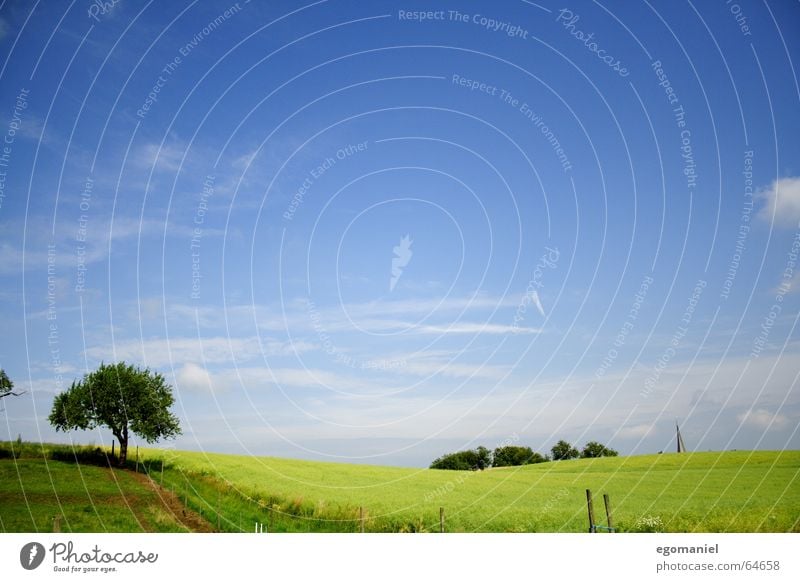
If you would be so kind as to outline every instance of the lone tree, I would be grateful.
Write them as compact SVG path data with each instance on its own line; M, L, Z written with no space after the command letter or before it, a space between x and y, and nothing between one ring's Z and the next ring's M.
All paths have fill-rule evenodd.
M168 410L174 402L172 391L162 375L121 363L107 365L103 364L95 371L85 375L81 381L73 383L69 389L56 396L49 421L58 430L90 430L100 426L107 426L120 444L119 465L123 467L127 458L129 432L135 433L150 443L181 434L178 419Z
M553 460L567 460L577 458L581 453L569 443L561 439L557 444L552 447L551 451Z
M618 452L615 450L595 441L589 441L584 447L581 453L581 458L590 458L607 457L618 456Z

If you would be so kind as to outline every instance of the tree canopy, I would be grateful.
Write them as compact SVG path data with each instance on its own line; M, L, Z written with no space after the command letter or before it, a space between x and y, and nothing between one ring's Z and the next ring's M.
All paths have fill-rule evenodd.
M4 369L0 369L0 398L13 395L14 396L18 396L24 393L13 392L14 385L12 380L8 376Z
M484 447L480 446L475 449L446 454L438 458L430 465L430 469L467 470L475 470L493 467L500 467L519 466L547 462L551 460L568 460L580 457L587 458L618 456L618 452L596 441L589 441L581 451L565 440L559 440L551 449L552 457L535 452L531 447L510 445L498 447L492 452Z
M518 446L503 446L495 449L493 456L493 467L516 466L545 462L547 458L538 453L533 451L530 447Z
M73 382L70 388L56 396L49 420L56 430L90 430L100 426L107 426L120 443L119 465L125 465L130 431L149 443L176 436L181 433L178 419L169 410L174 401L171 387L166 383L162 375L121 362L114 364L101 364L97 370L85 375L81 381Z
M590 458L605 457L618 456L618 452L596 441L591 441L586 444L581 452L581 458Z
M559 440L557 444L552 447L551 451L553 460L567 460L577 458L580 454L578 450L569 443L563 440Z
M445 455L436 459L429 467L433 469L464 470L482 470L488 468L492 465L492 456L490 450L480 445L477 449L462 451Z

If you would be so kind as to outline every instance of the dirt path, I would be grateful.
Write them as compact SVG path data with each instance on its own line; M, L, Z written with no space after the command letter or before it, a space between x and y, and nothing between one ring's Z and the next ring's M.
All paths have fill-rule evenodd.
M215 531L211 524L196 513L186 508L177 495L170 491L161 487L146 475L140 473L130 472L126 473L132 477L145 487L153 491L160 501L161 507L164 511L168 513L177 521L191 532L211 532ZM145 521L140 518L140 522L144 525ZM139 511L135 514L139 517Z

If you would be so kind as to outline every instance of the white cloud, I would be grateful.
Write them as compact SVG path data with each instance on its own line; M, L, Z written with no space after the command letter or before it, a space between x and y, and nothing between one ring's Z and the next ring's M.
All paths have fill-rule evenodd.
M794 227L800 222L800 177L787 177L776 180L768 187L761 189L756 195L766 202L757 215L762 219L768 221L774 219L775 226Z
M213 390L214 387L211 376L207 370L193 363L187 363L176 373L176 385L179 390L202 391L206 391Z
M744 413L738 415L737 420L744 425L763 430L773 428L773 429L782 427L787 424L789 419L784 415L777 413L773 413L763 408L755 409L751 409Z

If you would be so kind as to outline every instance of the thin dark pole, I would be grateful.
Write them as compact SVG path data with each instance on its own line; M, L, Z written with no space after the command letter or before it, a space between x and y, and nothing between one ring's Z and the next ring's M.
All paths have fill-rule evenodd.
M591 490L587 489L586 492L587 503L589 523L589 533L596 533L594 514Z

